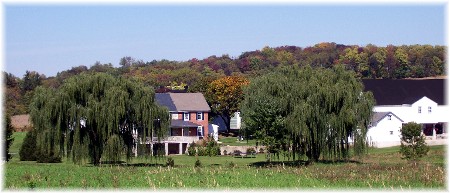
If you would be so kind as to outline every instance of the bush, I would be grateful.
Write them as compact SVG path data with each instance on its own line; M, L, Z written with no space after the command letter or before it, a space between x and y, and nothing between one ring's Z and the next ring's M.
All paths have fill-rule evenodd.
M199 146L198 148L197 146L197 155L199 156L203 156L207 155L207 149L204 147Z
M196 155L197 151L196 149L196 145L193 141L188 148L188 154L189 156L193 156Z
M400 153L404 156L403 159L411 160L415 161L426 155L429 149L425 142L425 137L421 135L421 125L416 123L411 122L404 125L403 126L401 130L402 137L401 138L401 142Z
M166 162L166 166L174 167L174 162L173 158L169 157L168 157Z
M194 167L201 167L202 165L199 159L197 159L194 165Z
M20 160L23 161L36 161L36 150L37 152L36 143L36 133L34 130L27 133L24 139L21 147L19 152Z
M191 156L197 155L200 156L215 156L220 155L220 148L216 141L215 141L211 138L207 139L209 140L200 140L196 143L191 143L188 149L188 154Z
M212 140L210 140L207 144L206 150L206 154L209 156L215 156L220 155L220 148L217 143L216 141Z
M60 156L55 154L52 152L48 153L50 154L46 154L38 153L36 155L36 161L39 163L61 163L61 158Z

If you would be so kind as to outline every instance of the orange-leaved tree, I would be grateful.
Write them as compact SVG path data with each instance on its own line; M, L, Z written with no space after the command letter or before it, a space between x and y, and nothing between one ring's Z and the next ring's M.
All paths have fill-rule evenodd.
M227 77L220 78L210 83L206 91L206 98L208 102L211 107L213 113L221 117L224 121L226 125L228 133L230 130L230 122L231 116L235 112L239 111L239 106L243 98L243 92L242 87L249 84L249 80L244 77L240 76L225 76Z

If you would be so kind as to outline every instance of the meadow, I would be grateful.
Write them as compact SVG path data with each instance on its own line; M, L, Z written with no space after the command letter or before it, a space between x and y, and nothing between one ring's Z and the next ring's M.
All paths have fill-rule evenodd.
M90 190L101 189L117 189L136 190L151 189L162 190L178 189L197 190L241 190L245 189L260 190L274 189L293 190L299 189L306 190L435 190L446 190L446 177L445 158L446 146L431 146L429 154L416 165L403 160L398 152L399 147L376 149L370 149L366 156L359 158L354 158L347 162L320 162L308 165L301 162L275 161L269 164L265 163L265 154L259 154L254 158L236 158L229 156L205 157L198 157L202 167L193 167L197 157L182 155L169 156L174 159L175 167L165 167L166 158L149 160L138 158L127 164L116 165L106 164L97 167L89 164L81 165L76 165L64 159L62 163L47 163L25 162L19 161L18 155L14 155L12 160L4 165L4 188L9 190L48 189L86 189ZM21 143L20 139L14 142Z

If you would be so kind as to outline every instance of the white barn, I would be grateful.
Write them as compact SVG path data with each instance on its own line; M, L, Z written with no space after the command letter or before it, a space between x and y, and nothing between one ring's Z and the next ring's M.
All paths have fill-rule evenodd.
M448 106L444 104L444 79L434 79L432 80L363 80L366 91L371 91L374 95L376 101L376 105L373 109L374 113L367 135L367 140L370 145L377 147L384 147L400 145L400 130L403 123L414 122L421 124L423 133L428 140L427 143L445 143L446 140L438 141L436 140L446 139L447 127L449 116Z
M402 125L404 121L393 113L391 112L375 112L372 118L370 127L367 134L367 141L370 146L377 147L383 147L400 145L400 138L401 134L400 132Z

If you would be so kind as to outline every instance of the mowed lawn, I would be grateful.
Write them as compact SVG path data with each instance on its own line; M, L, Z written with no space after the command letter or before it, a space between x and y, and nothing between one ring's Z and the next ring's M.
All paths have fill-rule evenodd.
M38 190L67 188L72 189L104 189L139 190L152 189L165 190L176 189L199 190L232 190L253 189L257 190L270 189L294 190L298 189L307 190L354 190L358 189L367 190L442 190L446 189L446 177L445 158L446 146L433 146L427 156L415 166L400 158L401 156L398 152L399 147L395 147L379 149L370 149L368 155L361 158L355 158L348 162L333 163L321 162L306 166L302 163L298 164L292 162L280 160L271 164L265 164L265 154L259 154L254 158L236 158L229 156L207 157L197 157L203 165L198 168L194 167L196 157L182 155L170 156L174 159L175 167L165 167L166 158L149 160L141 159L135 159L127 165L104 165L96 167L89 164L83 165L76 165L67 160L62 163L51 164L19 161L18 153L12 160L4 165L4 188L10 190L38 189Z

